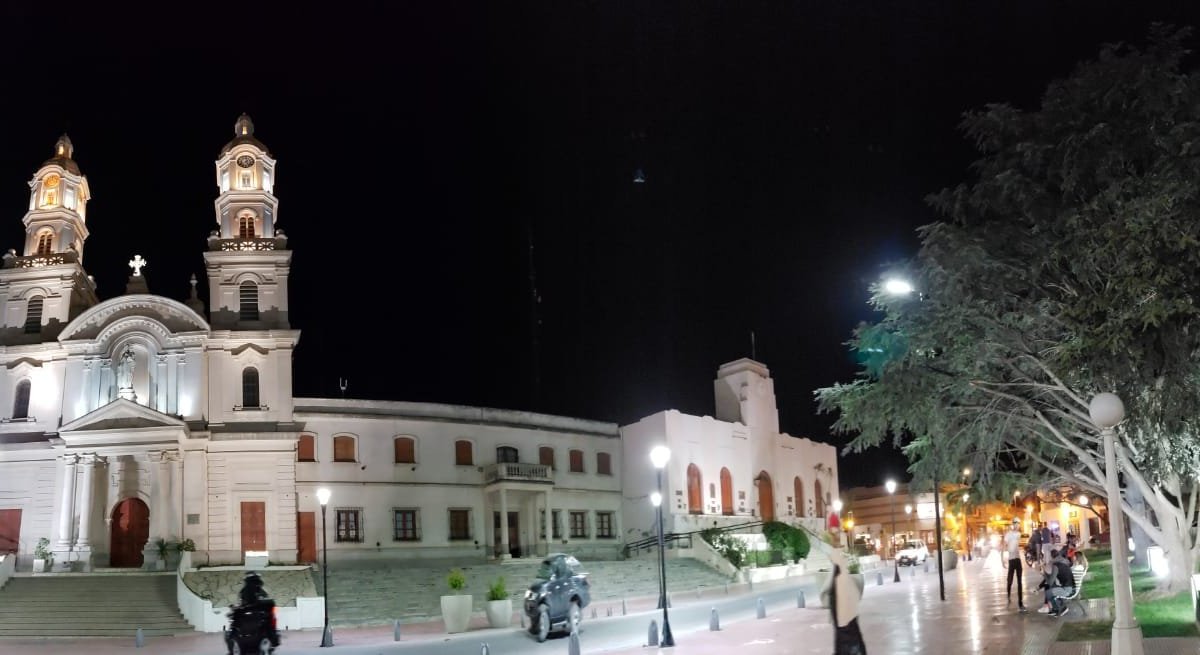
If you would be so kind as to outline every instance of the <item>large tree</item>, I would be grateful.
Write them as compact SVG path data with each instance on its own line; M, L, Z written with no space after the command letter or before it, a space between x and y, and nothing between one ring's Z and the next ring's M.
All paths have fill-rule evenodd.
M850 448L858 451L891 440L906 449L914 475L925 481L968 462L983 482L1016 471L1046 485L1068 484L1104 497L1105 466L1101 440L1088 415L1088 400L1099 391L1115 391L1125 402L1128 418L1118 427L1117 458L1124 486L1140 492L1151 512L1134 511L1130 503L1109 499L1166 551L1171 568L1168 589L1184 589L1200 552L1194 529L1200 486L1200 312L1200 76L1184 69L1188 31L1155 26L1145 47L1111 44L1064 79L1051 84L1033 111L998 103L967 114L961 127L980 152L969 183L937 192L928 199L943 219L920 228L921 248L915 259L901 266L918 291L908 297L894 297L876 287L872 300L883 318L856 330L850 343L865 364L857 380L816 391L822 411L837 412L836 430L855 435Z

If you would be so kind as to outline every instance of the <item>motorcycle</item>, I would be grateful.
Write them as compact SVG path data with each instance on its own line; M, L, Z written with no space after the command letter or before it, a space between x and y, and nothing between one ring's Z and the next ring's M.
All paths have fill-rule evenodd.
M230 626L225 635L229 655L271 655L280 643L277 627L276 606L273 600L265 599L253 603L232 608L228 615Z

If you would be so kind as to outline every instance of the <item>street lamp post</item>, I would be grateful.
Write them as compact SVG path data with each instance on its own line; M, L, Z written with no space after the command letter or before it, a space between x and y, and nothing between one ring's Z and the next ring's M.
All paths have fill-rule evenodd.
M894 582L900 582L901 580L898 568L898 558L896 554L896 541L895 504L895 492L898 484L893 480L888 479L885 484L886 489L891 498L891 522L892 526L891 543L891 552L894 563Z
M662 637L659 644L663 647L674 647L675 645L669 623L667 591L665 569L665 541L663 532L664 526L662 505L663 501L662 489L663 485L662 480L663 470L670 458L670 450L665 446L656 446L650 453L651 460L656 470L657 490L651 497L652 502L657 510L659 552L660 558L660 596L659 603L663 612Z
M964 528L966 532L966 557L967 561L973 561L973 555L971 545L971 538L969 522L969 515L966 505L969 498L969 494L964 494ZM971 474L971 469L968 467L963 469L964 484L969 487L969 477Z
M331 490L323 487L318 489L316 493L320 504L322 517L322 565L324 600L324 624L321 647L333 647L333 641L328 612L329 604L329 599L327 547L327 505L331 496Z
M1089 405L1089 415L1093 423L1100 429L1103 442L1106 472L1106 487L1112 560L1115 603L1115 617L1112 630L1111 651L1113 655L1142 655L1144 651L1141 629L1133 615L1133 606L1129 566L1115 450L1115 428L1125 417L1124 406L1119 397L1111 393L1101 393L1093 397Z

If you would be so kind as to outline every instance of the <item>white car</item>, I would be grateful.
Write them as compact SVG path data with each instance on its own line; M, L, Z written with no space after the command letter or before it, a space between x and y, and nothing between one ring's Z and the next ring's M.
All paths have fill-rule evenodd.
M898 565L914 565L925 562L928 556L928 551L925 543L920 541L907 541L897 553Z

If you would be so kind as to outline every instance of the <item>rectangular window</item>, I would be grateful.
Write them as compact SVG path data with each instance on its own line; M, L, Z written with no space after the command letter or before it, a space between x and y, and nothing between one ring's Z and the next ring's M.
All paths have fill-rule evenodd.
M613 512L598 512L596 515L597 526L596 524L597 538L614 538L613 521Z
M414 439L406 437L397 437L394 441L394 463L404 463L411 464L415 463L415 443Z
M554 450L552 447L544 446L539 448L539 463L542 465L549 466L553 468L554 464Z
M420 535L417 509L393 509L394 537L394 541L420 541Z
M579 450L570 450L569 455L569 471L573 473L584 473L583 456L583 451Z
M602 453L597 453L597 467L596 472L600 475L612 475L611 464L611 457L609 453L600 452Z
M64 204L66 208L73 210L75 209L75 194L74 189L67 187L64 192Z
M363 542L362 515L362 509L336 509L336 542Z
M552 517L553 522L552 529L552 538L561 538L560 515L559 510L552 510ZM545 510L541 510L540 515L539 537L545 535L545 521L546 519Z
M471 539L471 532L470 509L449 509L449 540L467 540Z
M355 443L354 437L342 435L334 438L334 462L356 462Z
M300 462L315 462L315 440L313 435L304 434L300 436L297 446L297 460Z
M473 455L471 442L464 440L458 440L455 445L455 461L456 465L473 465Z
M586 512L580 511L569 511L570 531L570 538L587 538L586 516Z
M221 175L221 192L227 192L230 187L230 176L229 171L223 171Z
M240 177L241 181L241 188L248 189L252 188L252 177L250 172L242 172Z

